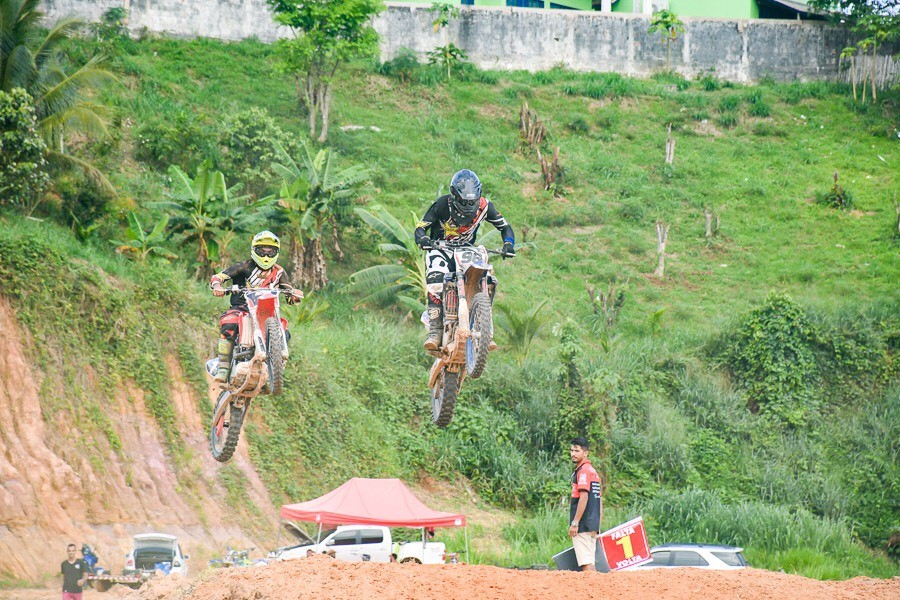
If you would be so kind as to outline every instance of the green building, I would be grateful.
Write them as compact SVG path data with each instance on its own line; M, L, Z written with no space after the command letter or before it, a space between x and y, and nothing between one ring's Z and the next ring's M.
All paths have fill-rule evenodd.
M770 18L791 19L816 17L808 14L805 0L460 0L461 5L494 6L507 6L511 7L610 11L614 13L650 14L666 7L682 17L703 17L737 19ZM410 0L418 3L428 0Z

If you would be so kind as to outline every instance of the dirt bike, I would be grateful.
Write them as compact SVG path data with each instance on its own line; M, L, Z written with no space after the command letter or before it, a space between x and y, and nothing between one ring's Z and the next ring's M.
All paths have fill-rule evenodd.
M240 320L228 378L217 398L210 426L210 448L213 458L220 462L227 462L235 451L243 422L253 399L265 389L271 395L281 395L283 387L284 368L288 355L286 330L287 322L280 317L279 294L290 293L289 290L265 288L242 288L234 286L225 293L243 293L247 301L248 312L243 314ZM214 358L207 362L207 369L214 377L218 364L218 359Z
M496 280L492 275L493 268L488 261L488 254L502 254L501 250L487 250L484 246L462 245L451 245L441 241L433 241L430 247L451 252L456 269L445 277L443 295L444 329L442 343L430 371L429 386L431 390L432 422L443 428L451 422L457 398L463 381L466 377L477 378L484 372L493 337L492 301L496 287Z

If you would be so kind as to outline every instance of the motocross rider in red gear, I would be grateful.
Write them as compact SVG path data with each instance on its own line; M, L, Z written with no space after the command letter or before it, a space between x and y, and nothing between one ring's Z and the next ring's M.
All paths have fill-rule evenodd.
M285 270L275 263L279 255L280 239L271 231L262 231L254 236L251 243L251 259L234 264L211 277L210 288L216 297L224 296L228 287L235 285L240 287L263 288L277 288L285 290L288 304L299 302L303 297L302 291L294 289L289 283ZM232 354L238 333L238 324L241 318L248 310L244 293L231 294L231 308L220 317L220 337L217 349L219 360L215 380L224 383L228 380Z

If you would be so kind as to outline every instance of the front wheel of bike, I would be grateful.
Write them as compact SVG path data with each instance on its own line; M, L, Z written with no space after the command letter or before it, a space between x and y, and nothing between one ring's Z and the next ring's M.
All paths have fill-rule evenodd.
M460 388L460 372L448 372L445 367L441 372L436 381L431 393L432 413L432 422L440 428L444 428L448 426L452 419L456 401Z
M280 395L283 389L284 367L283 349L284 335L282 331L280 322L275 317L270 317L266 322L266 339L267 357L266 361L268 372L268 387L272 395Z
M486 294L479 292L473 298L470 313L470 330L471 334L466 343L466 373L474 379L480 377L484 371L487 361L492 333L492 309L490 301Z
M214 415L210 429L210 448L213 458L219 462L226 462L232 457L237 445L243 421L248 405L247 400L240 408L231 401L231 393L227 390L220 393L216 405L217 409L223 402L229 402L229 407L222 412L220 417L216 420L215 415L218 411L214 411Z

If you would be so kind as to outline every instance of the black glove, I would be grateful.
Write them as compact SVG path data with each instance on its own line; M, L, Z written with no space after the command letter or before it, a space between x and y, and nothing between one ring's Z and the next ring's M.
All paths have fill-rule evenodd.
M513 243L511 242L505 242L503 246L501 251L501 255L503 258L514 257L516 256Z
M416 244L423 249L429 249L433 244L432 240L427 236L423 236L416 240Z

